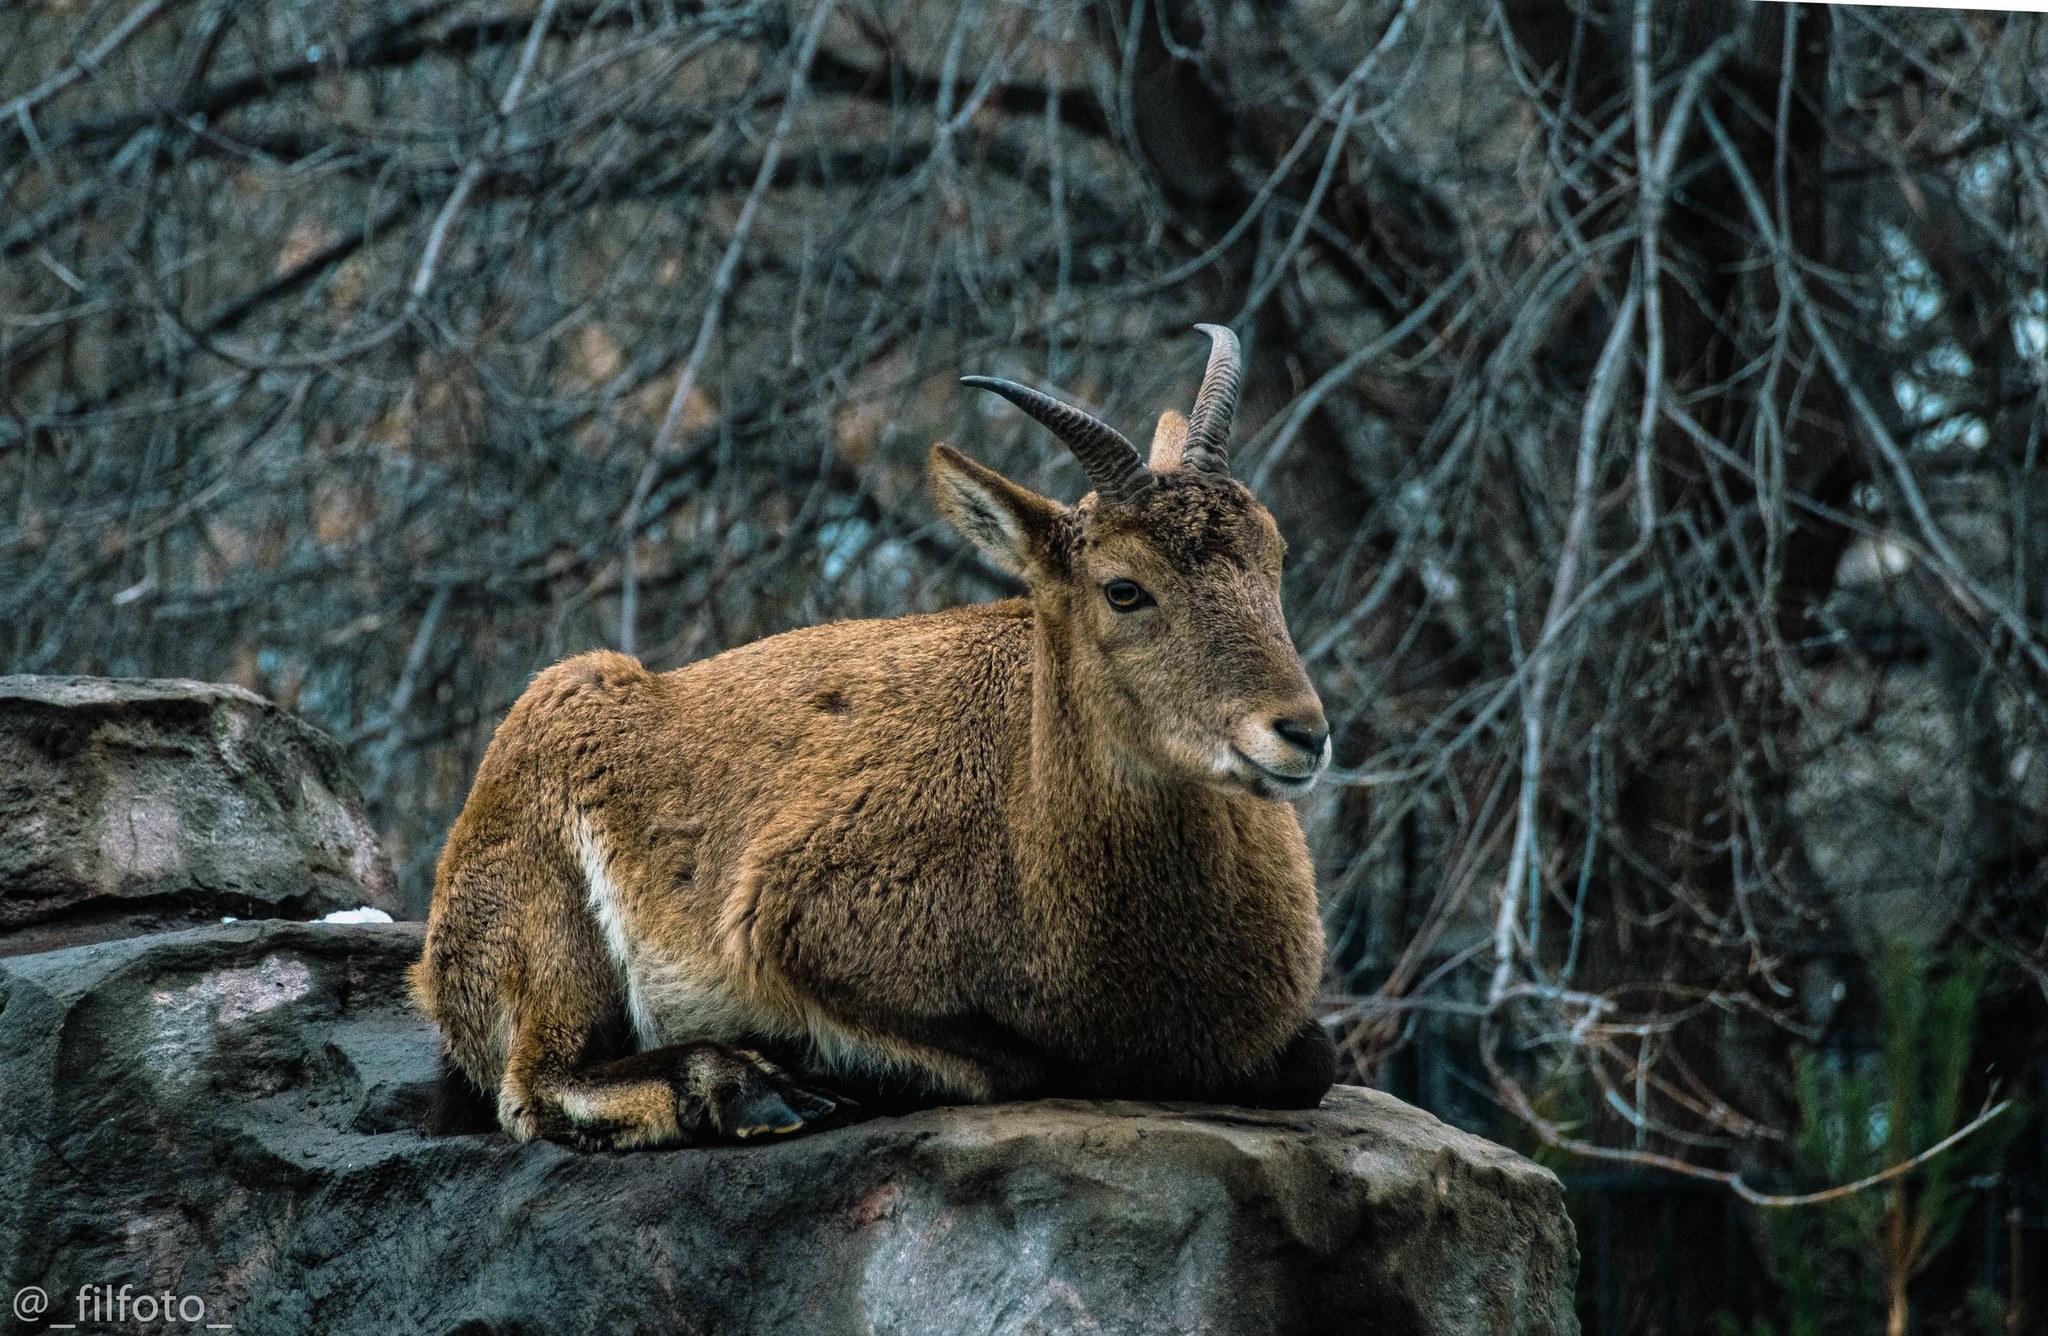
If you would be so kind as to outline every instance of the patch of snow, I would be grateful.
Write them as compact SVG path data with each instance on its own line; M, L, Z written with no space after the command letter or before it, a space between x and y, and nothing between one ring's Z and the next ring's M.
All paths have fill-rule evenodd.
M393 923L391 915L384 911L373 907L361 907L355 909L334 911L323 917L319 922L340 924L359 923Z

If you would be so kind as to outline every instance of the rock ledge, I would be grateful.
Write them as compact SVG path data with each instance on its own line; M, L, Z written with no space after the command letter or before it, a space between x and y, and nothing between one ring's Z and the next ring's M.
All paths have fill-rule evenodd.
M419 952L419 927L268 922L197 929L0 960L0 1287L40 1286L53 1297L45 1322L72 1321L82 1286L195 1297L238 1333L434 1332L971 1333L1571 1333L1575 1247L1556 1178L1536 1165L1377 1092L1340 1086L1315 1113L1277 1114L1206 1106L1057 1102L937 1110L754 1147L588 1156L496 1135L434 1138L417 1131L430 1091L434 1034L404 1003L401 969Z

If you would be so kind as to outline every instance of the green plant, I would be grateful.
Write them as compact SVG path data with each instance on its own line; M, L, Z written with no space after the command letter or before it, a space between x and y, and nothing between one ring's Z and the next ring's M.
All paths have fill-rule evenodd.
M1937 964L1922 950L1896 943L1885 946L1875 966L1876 1042L1873 1050L1853 1056L1798 1053L1794 1081L1802 1122L1791 1152L1796 1169L1829 1183L1851 1183L1920 1156L1973 1121L1967 1077L1977 1015L1990 979L1990 957L1973 949L1957 949ZM2023 1119L2010 1109L1956 1144L1877 1186L1810 1205L1763 1211L1762 1230L1783 1287L1789 1336L1819 1336L1830 1329L1865 1332L1880 1313L1887 1336L1905 1336L1909 1326L1909 1283L1954 1242L1969 1210L1967 1179L1996 1163Z

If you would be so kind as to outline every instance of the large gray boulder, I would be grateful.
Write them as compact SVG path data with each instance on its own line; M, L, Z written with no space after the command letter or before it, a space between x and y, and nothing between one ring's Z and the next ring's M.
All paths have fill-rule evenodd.
M0 676L0 957L237 917L306 919L361 905L395 911L395 885L339 748L323 734L254 694L232 686L177 680Z
M140 1295L179 1306L180 1330L231 1322L236 1333L549 1333L667 1331L710 1333L1209 1333L1570 1333L1576 1254L1557 1179L1536 1165L1379 1093L1341 1086L1312 1114L1153 1104L1055 1102L927 1111L750 1147L592 1155L490 1135L435 1137L418 1130L430 1096L435 1035L404 1001L402 969L420 950L418 927L269 923L219 926L0 960L0 1292L36 1285L51 1297L43 1322L111 1321L124 1284L131 1321Z

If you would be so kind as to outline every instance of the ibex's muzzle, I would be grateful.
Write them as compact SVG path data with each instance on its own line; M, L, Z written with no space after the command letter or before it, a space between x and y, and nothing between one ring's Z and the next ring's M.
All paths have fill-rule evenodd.
M1277 718L1272 721L1272 728L1279 737L1312 758L1322 758L1330 735L1326 724L1319 710L1314 717L1293 716Z
M1231 769L1239 780L1263 796L1289 798L1305 793L1328 763L1330 755L1330 732L1319 700L1311 695L1285 709L1247 717L1235 731L1231 747Z

